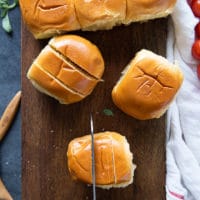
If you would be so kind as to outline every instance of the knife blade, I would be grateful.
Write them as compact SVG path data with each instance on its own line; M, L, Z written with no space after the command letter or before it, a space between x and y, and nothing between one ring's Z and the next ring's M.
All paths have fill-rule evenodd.
M92 175L93 191L93 200L96 200L96 181L95 166L95 158L94 143L94 128L92 114L90 116L90 124L91 140L91 149L92 165Z

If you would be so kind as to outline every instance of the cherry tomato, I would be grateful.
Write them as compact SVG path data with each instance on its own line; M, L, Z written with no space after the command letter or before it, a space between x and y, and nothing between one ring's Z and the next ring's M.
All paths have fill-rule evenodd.
M187 0L188 4L191 5L192 1L193 0Z
M195 34L198 39L200 39L200 23L199 21L195 27Z
M197 75L200 81L200 63L197 67Z
M193 12L196 17L200 17L200 0L192 0L191 5L191 6Z
M194 58L200 60L200 40L196 40L193 44L192 49L192 54Z

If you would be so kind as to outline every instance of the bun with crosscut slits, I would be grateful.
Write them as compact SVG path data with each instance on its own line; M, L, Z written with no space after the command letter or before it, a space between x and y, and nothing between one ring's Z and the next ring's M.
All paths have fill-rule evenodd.
M100 52L96 46L87 40L81 37L73 35L66 35L62 36L59 36L51 39L48 45L45 47L34 61L29 70L27 76L38 90L57 99L60 103L67 104L74 103L80 101L86 97L91 94L97 83L100 82L104 71L104 61L102 56Z
M124 70L120 79L114 87L112 91L112 97L113 101L117 107L127 114L138 119L143 120L161 117L165 112L174 99L183 82L183 74L181 70L177 64L173 64L163 57L156 54L150 51L146 50L140 50L133 59Z

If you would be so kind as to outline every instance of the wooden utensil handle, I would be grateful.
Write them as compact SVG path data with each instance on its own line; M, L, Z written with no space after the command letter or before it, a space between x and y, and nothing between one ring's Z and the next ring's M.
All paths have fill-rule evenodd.
M13 200L13 199L9 193L1 180L0 178L0 200Z
M0 123L0 142L4 136L9 128L11 124L17 110L18 106L20 102L21 96L21 91L18 91L16 94L9 103L4 112L1 118Z

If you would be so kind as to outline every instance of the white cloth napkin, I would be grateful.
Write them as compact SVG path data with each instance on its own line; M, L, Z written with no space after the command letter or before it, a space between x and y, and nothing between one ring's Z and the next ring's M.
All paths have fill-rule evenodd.
M187 200L200 200L200 82L197 77L196 70L197 62L191 55L191 47L194 41L195 36L194 33L194 28L198 21L194 16L190 8L187 3L187 0L178 0L170 21L169 22L169 29L167 45L167 58L171 61L177 60L184 74L184 81L176 100L170 107L167 114L167 124L166 131L167 135L166 152L167 161L166 164L167 168L166 185L166 190L167 200L178 200L182 199Z

